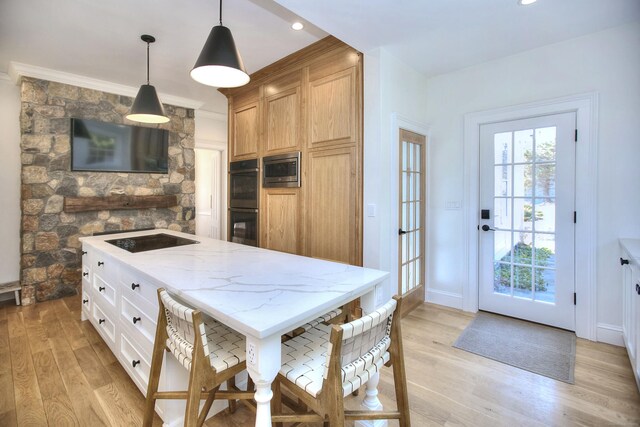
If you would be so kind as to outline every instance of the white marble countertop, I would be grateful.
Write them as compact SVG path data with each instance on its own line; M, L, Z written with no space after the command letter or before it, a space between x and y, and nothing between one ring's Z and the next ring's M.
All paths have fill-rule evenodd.
M640 239L623 238L619 240L621 247L625 249L625 250L633 260L636 265L640 265Z
M263 249L167 230L151 230L81 238L82 242L90 245L138 271L141 275L180 297L193 306L242 333L259 338L284 333L340 305L346 300L352 300L365 294L390 275L386 272ZM196 244L136 253L132 253L105 242L110 239L131 237L163 233L200 241Z

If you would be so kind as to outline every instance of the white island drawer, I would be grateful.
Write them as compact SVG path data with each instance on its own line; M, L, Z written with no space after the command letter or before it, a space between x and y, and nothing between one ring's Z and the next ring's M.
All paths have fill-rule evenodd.
M149 311L142 309L128 298L123 295L121 310L121 322L127 325L134 341L143 349L146 354L151 355L155 336L156 326L156 319L151 318L147 313Z
M143 298L149 303L156 307L158 306L158 298L157 294L158 286L152 285L146 280L141 278L139 274L127 268L122 268L120 274L120 284L124 294L133 295Z
M108 304L112 308L116 307L116 288L106 281L99 275L96 273L94 273L93 278L93 293L96 297L96 299L101 300Z
M150 357L148 360L137 347L131 342L135 341L124 332L119 336L121 337L119 358L121 362L143 394L146 395L146 391L149 379L150 367Z
M93 314L92 312L93 323L96 329L104 339L111 349L115 352L116 336L116 325L111 316L106 313L106 311L101 308L99 304L94 301L93 306Z

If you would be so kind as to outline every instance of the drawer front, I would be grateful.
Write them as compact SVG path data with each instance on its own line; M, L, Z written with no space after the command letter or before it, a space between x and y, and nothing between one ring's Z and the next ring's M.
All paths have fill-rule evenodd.
M94 301L92 309L92 322L96 329L105 340L105 341L114 352L115 354L116 336L116 324L111 316L106 313L106 310L103 309L98 302Z
M141 308L127 297L123 296L121 308L121 317L120 321L128 326L128 330L137 345L142 348L147 355L151 355L156 331L156 321L148 315L147 311Z
M113 308L117 307L116 306L116 291L115 287L111 285L97 272L93 276L93 295L99 300L103 301Z
M158 306L157 286L150 284L145 280L141 280L138 274L127 269L122 269L120 277L120 282L123 290L123 294L135 295L138 297L144 298L147 302L152 304L155 308Z
M143 393L145 395L149 379L150 367L150 358L146 358L133 342L136 341L123 332L120 336L120 346L119 359L134 381Z
M91 316L91 302L92 304L90 292L88 292L88 288L83 282L82 291L82 297L81 301L82 305L82 310L84 311L88 318L92 317Z

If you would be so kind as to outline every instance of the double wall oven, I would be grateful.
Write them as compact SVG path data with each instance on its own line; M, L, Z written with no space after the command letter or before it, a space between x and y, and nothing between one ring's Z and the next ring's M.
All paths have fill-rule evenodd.
M258 159L231 162L229 166L229 234L229 241L253 246L257 246L258 240L258 225L259 185L259 178Z

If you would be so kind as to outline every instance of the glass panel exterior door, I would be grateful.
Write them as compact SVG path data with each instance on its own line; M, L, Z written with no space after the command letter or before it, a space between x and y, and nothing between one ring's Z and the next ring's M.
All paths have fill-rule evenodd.
M414 294L420 303L424 301L425 260L424 250L425 244L425 202L426 196L425 181L425 162L426 140L425 136L400 129L400 158L399 195L399 282L398 291L400 295Z
M481 246L481 277L479 301L482 309L574 330L573 305L574 274L573 245L575 146L573 135L575 127L575 113L561 114L481 126L480 200L482 207L479 230Z

